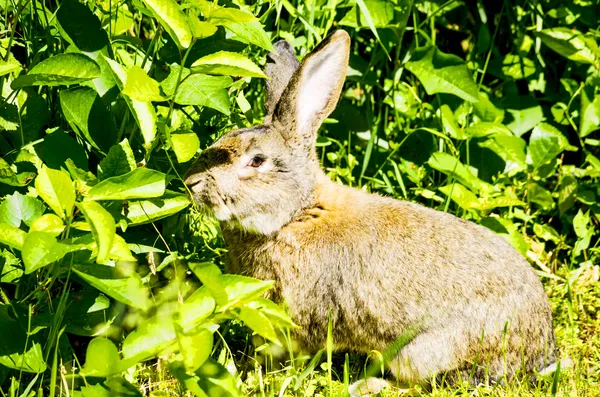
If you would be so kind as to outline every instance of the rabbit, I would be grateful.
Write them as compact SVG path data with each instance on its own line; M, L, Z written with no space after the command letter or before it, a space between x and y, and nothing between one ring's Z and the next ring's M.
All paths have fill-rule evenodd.
M387 367L397 381L406 384L427 384L436 379L478 382L508 379L519 373L534 373L555 364L557 356L550 304L541 283L530 264L504 239L485 227L412 202L402 201L338 184L329 179L320 166L316 150L317 131L336 106L345 80L349 62L350 38L347 32L337 29L299 63L287 41L278 41L267 62L266 116L262 125L228 132L201 153L186 175L184 181L198 206L205 208L220 222L224 240L228 248L228 271L275 282L270 298L283 304L299 328L293 332L298 342L307 349L315 351L325 346L330 314L333 322L333 343L337 350L367 353L374 350L387 353Z

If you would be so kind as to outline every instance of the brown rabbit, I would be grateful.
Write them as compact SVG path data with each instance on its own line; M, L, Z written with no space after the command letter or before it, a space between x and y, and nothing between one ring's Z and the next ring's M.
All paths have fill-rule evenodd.
M404 341L388 363L391 372L399 381L423 383L437 376L459 377L476 383L485 379L500 380L514 375L517 371L532 372L554 364L556 355L551 310L540 281L527 261L502 238L484 227L420 205L367 193L332 182L320 168L315 147L318 127L336 106L347 72L351 38L342 30L333 33L299 64L288 42L278 42L267 66L267 115L263 125L229 132L204 151L188 173L185 180L198 204L209 209L221 223L230 258L229 271L259 278L277 280L271 298L285 304L295 322L301 326L296 335L301 344L310 349L320 349L326 342L328 319L331 312L334 327L333 338L336 349L361 352L384 351Z

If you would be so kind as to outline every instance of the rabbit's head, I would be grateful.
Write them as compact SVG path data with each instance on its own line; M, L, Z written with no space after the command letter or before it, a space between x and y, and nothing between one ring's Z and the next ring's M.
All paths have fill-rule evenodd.
M211 146L202 152L199 158L186 175L185 182L197 204L212 211L218 220L246 231L268 235L278 230L303 208L309 204L320 170L315 148L318 129L323 121L335 108L344 82L348 66L350 39L345 31L339 30L332 34L299 63L290 45L283 40L275 44L276 52L270 53L265 73L271 78L267 81L266 114L263 125L232 131L224 135Z

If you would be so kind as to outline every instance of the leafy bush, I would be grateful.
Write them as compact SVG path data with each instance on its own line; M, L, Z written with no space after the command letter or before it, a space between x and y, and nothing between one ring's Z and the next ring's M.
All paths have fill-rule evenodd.
M227 369L233 361L243 366L244 357L233 357L215 336L221 324L236 318L267 340L278 344L278 330L294 324L276 304L260 297L273 283L220 273L223 245L217 225L191 207L181 178L198 152L227 130L261 122L264 99L263 64L277 37L288 40L301 58L332 30L342 27L351 33L353 45L348 77L340 104L322 129L318 145L327 174L338 182L422 203L480 223L503 236L528 259L547 283L557 318L557 333L564 351L585 356L589 351L571 349L567 344L600 343L581 328L598 329L596 313L599 307L597 246L600 106L600 61L597 8L592 0L536 1L330 0L257 2L188 0L64 1L58 4L36 0L0 3L5 34L1 40L0 167L0 299L0 390L10 396L71 390L84 396L139 395L140 380L128 370L157 357L163 357L171 375L193 394L217 396L266 391L250 370L243 386ZM332 390L331 355L327 364L329 382L314 384L320 354L302 371L287 366L289 377L271 387L307 396L322 388ZM596 352L577 369L590 385L589 390L597 386L600 360ZM577 291L585 291L586 300L576 299ZM346 387L350 368L344 365Z

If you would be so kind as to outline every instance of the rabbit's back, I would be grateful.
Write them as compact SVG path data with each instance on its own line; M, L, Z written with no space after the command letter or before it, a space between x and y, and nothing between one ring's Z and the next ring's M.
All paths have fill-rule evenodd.
M432 370L428 368L406 377L418 379L428 373L457 368L484 350L498 355L505 330L516 333L508 347L516 363L524 345L530 350L528 369L542 367L544 359L553 360L554 345L550 309L539 279L527 261L502 238L486 228L445 213L413 203L382 197L332 183L322 176L315 192L314 204L273 236L252 236L224 229L230 249L232 271L277 281L273 297L285 303L296 322L303 327L297 335L308 347L321 348L325 340L329 313L334 317L334 341L339 348L361 351L385 350L401 336L410 333L438 335L435 343L427 342L434 356L447 358ZM481 345L482 332L488 336L486 346ZM543 357L543 349L553 353Z

